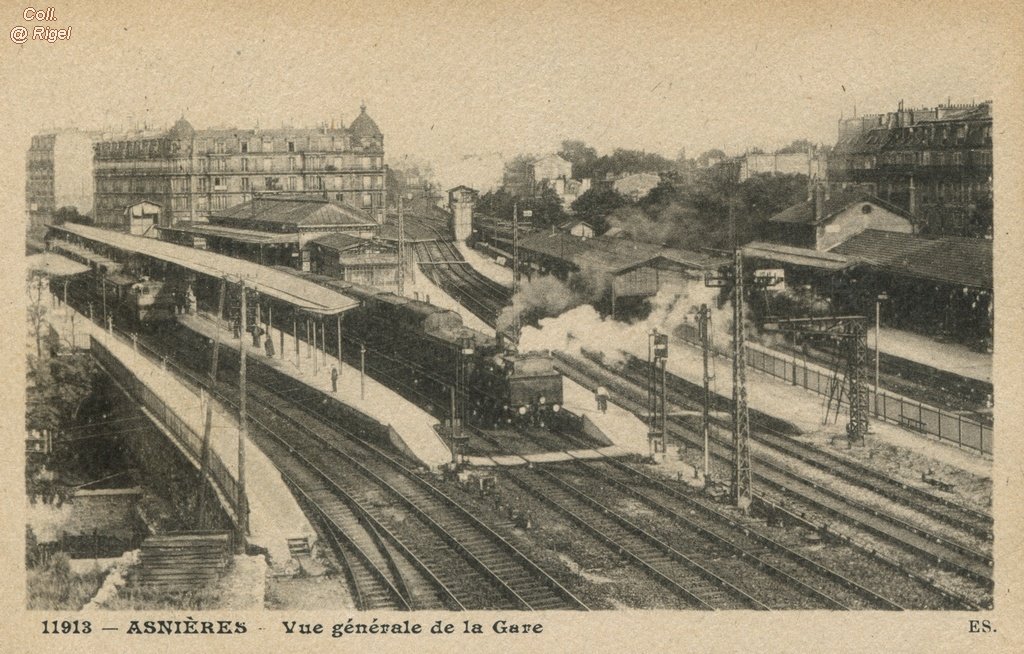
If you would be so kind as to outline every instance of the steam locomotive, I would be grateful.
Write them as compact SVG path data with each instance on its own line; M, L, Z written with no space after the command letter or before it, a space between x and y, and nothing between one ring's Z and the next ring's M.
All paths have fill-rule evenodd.
M150 278L123 264L92 253L86 257L79 247L54 239L51 243L51 249L89 266L90 270L84 273L67 277L64 281L70 298L77 299L78 309L84 313L88 311L91 304L94 312L105 312L119 325L132 329L139 329L175 320L176 306L185 301L183 293L177 291L174 285ZM55 292L64 285L59 282L54 285Z
M464 325L460 314L422 301L312 273L297 273L308 279L361 300L361 306L345 315L345 330L351 339L365 344L368 349L388 357L387 366L392 369L404 362L406 369L400 374L410 377L415 391L433 396L437 402L444 402L449 388L459 375L467 389L468 414L482 424L529 422L551 424L554 415L561 411L563 400L562 377L555 369L550 353L517 353L503 336L493 337Z

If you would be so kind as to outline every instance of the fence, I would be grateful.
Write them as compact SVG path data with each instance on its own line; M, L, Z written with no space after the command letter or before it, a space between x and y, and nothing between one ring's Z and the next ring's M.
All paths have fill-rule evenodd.
M991 455L993 451L993 431L991 427L901 396L878 390L877 399L873 393L869 395L869 409L874 417L956 444L960 447ZM770 353L758 348L747 347L746 360L748 366L821 395L828 395L832 375L826 371L814 368L803 362ZM699 347L701 343L696 326L685 323L678 332L684 341ZM716 347L716 353L726 356L728 352Z
M91 352L98 362L129 395L157 417L165 428L173 434L178 444L195 462L202 461L202 436L198 434L172 409L134 374L99 340L94 337L90 337ZM211 480L229 506L232 519L238 527L239 503L245 511L246 498L239 499L239 488L237 482L218 455L212 451L212 445L208 454L209 474Z

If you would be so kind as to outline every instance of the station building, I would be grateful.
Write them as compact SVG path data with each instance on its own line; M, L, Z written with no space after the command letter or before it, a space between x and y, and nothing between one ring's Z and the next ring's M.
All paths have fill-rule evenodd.
M345 203L320 197L279 195L262 196L223 210L213 211L206 221L180 221L171 226L160 227L161 240L220 253L270 266L286 266L309 272L314 270L312 241L329 235L342 234L359 239L372 239L378 235L380 226L361 211Z
M862 315L874 317L877 299L883 298L880 313L883 325L952 340L983 349L991 348L994 306L992 241L985 239L915 234L910 213L864 192L833 192L827 200L820 191L815 199L785 210L770 219L770 239L746 244L742 251L748 267L785 270L786 288L769 296L753 298L752 307L762 316L789 312L806 315L810 306L800 306L800 298L816 301L818 309L834 315Z

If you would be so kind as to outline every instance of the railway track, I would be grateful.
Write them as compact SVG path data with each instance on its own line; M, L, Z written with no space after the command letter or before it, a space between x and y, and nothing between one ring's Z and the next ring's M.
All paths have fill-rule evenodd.
M437 285L454 297L475 315L489 325L494 326L502 309L511 302L511 293L509 289L479 273L465 260L455 245L442 234L440 229L428 222L420 221L421 226L436 235L436 240L431 242L425 241L415 243L414 248L422 271Z
M731 557L745 564L746 568L731 576L737 586L747 586L750 597L770 608L807 608L903 610L902 606L837 571L810 559L781 543L737 522L729 516L631 465L615 459L533 466L534 473L548 475L560 488L542 490L542 483L521 478L526 473L506 468L503 475L567 516L614 551L625 554L634 564L701 608L716 608L714 601L722 599L722 589L707 598L699 593L708 588L709 578L693 590L659 567L665 556L675 556L673 551L655 553L653 559L646 555L662 546L662 541L637 533L635 524L607 505L609 496L636 500L658 514L667 517L687 533L695 535L700 542L687 541L684 551L692 552L711 545L720 552L718 558ZM597 487L592 492L561 478L565 473L592 478ZM499 452L503 443L487 434L474 432L473 436L486 441ZM618 525L595 530L596 523L610 518L620 521ZM762 598L766 588L772 590L772 598ZM711 563L716 567L718 575L723 575L721 566Z
M761 490L757 493L760 500L777 507L796 507L789 511L796 517L815 514L838 520L861 532L895 546L921 560L950 571L979 585L983 592L991 593L991 558L984 554L955 544L885 513L875 510L830 489L805 479L789 470L762 457L755 459L754 480ZM560 355L566 374L590 388L600 382L617 394L624 407L642 416L645 394L635 383L609 371ZM679 417L670 417L670 435L699 449L702 445L697 433ZM731 446L713 438L710 454L727 469L731 462ZM929 583L930 572L917 573L921 580ZM963 598L962 606L973 607L973 601ZM889 560L898 570L904 568L900 563ZM937 587L940 592L953 594Z
M751 436L781 455L791 457L850 483L878 494L898 504L919 512L956 529L990 542L993 537L993 523L992 516L894 478L866 465L844 458L788 437L752 416L751 423L756 430ZM666 377L670 401L677 405L695 409L700 407L704 389L668 372ZM628 380L643 384L646 364L634 357L628 357ZM716 409L730 411L731 400L717 396ZM725 420L719 423L727 426Z
M335 494L327 497L312 496L322 510L336 510L331 497L340 495L374 521L375 530L388 534L393 545L408 553L427 578L454 608L547 610L552 609L586 609L582 603L518 549L402 461L354 431L330 422L310 408L307 393L318 394L314 389L272 377L257 364L251 376L251 423L309 466L315 466ZM397 505L410 518L400 522L402 534L387 530L383 515L394 511ZM221 382L219 395L233 407L232 389Z

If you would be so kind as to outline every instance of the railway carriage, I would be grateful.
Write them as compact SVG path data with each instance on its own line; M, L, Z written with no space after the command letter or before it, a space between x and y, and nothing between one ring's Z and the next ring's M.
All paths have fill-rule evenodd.
M504 341L467 327L458 313L422 301L316 274L302 273L303 277L345 293L360 300L363 306L346 315L346 332L356 340L366 343L368 348L411 364L404 374L413 376L418 389L434 384L433 394L442 404L458 368L462 366L471 409L483 422L530 421L546 422L550 414L560 412L563 399L561 375L555 370L551 356L547 353L516 354L506 347Z

